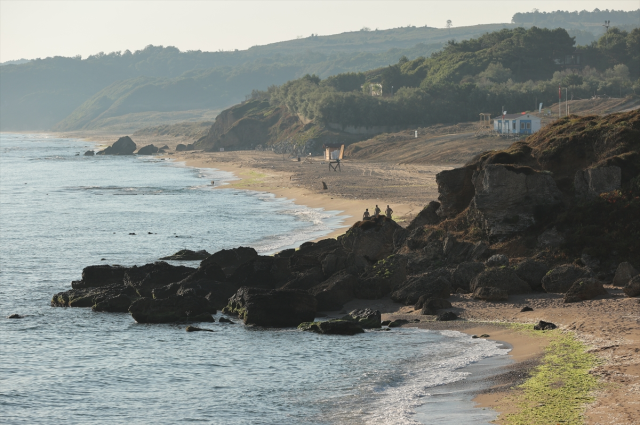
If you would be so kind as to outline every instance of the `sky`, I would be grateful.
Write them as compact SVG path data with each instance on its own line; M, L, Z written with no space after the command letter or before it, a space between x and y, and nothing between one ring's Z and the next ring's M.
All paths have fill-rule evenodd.
M460 0L384 1L361 0L357 1L307 1L303 0L275 1L219 1L215 0L185 1L157 1L149 0L105 1L91 0L57 1L0 0L0 62L24 58L29 59L57 56L87 56L97 53L141 49L150 44L176 47L183 51L190 50L210 51L242 49L314 34L327 35L359 30L363 27L386 29L410 25L443 28L449 18L455 27L491 23L509 23L514 13L530 11L535 7L541 11L610 9L633 10L640 8L640 0L604 0L598 1L548 0L528 1L523 0L465 1Z

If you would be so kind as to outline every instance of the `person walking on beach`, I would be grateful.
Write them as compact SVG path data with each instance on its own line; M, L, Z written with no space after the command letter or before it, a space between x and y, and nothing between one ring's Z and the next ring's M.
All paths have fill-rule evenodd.
M374 216L376 219L379 218L381 211L381 210L378 206L377 204L374 211Z
M363 221L365 220L369 220L370 216L370 214L368 210L369 209L366 209L363 215Z
M386 216L388 219L392 219L392 215L393 211L388 204L387 207L385 211Z

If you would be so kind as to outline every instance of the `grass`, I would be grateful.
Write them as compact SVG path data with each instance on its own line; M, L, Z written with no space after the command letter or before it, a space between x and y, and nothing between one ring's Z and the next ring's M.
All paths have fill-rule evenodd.
M597 356L587 353L585 344L576 339L575 335L557 330L551 331L533 331L532 325L509 324L511 328L534 335L551 339L540 365L533 370L530 378L516 389L516 393L505 400L516 407L516 413L506 414L501 422L510 425L583 424L585 405L593 401L592 393L598 386L598 380L588 372L598 364Z

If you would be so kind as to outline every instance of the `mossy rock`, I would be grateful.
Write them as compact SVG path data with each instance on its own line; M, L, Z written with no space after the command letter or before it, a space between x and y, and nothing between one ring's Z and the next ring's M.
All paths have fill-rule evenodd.
M346 335L353 335L364 332L363 327L353 321L337 319L318 322L305 322L299 325L298 328L303 331L309 331L323 334Z

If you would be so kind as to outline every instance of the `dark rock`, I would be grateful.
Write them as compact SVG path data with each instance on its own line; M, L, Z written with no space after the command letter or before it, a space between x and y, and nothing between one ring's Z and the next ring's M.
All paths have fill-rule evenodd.
M486 243L480 241L474 244L473 248L470 253L470 260L475 261L480 261L489 257L490 257L492 251Z
M275 259L270 256L259 256L254 259L246 263L239 267L229 276L227 280L240 286L245 286L268 289L274 288L277 281L275 277L271 272ZM202 264L206 262L210 263L211 258L204 260Z
M350 301L354 298L354 292L358 281L356 276L343 272L339 272L320 284L316 286L309 291L317 300L317 307L319 311L331 311L340 310L344 304Z
M327 254L322 258L321 263L322 270L325 276L330 276L341 270L345 269L347 266L347 257L346 252L342 249L335 249Z
M591 270L571 264L566 264L556 267L547 273L542 280L542 286L545 291L549 293L566 293L571 287L575 281L579 279L591 277L592 275Z
M603 295L607 295L608 293L601 283L597 279L591 278L584 278L576 280L564 296L564 303L569 303L592 299Z
M305 322L300 324L297 328L303 331L309 331L324 334L347 335L353 335L364 332L363 328L358 324L354 322L345 320L336 319L322 322Z
M165 145L159 148L160 149L166 150L170 150L169 146L165 144Z
M439 314L436 319L438 321L452 321L457 319L458 318L456 314L452 312L445 312L440 314Z
M197 261L204 260L211 255L205 250L195 251L184 249L179 251L172 255L160 258L160 260L188 261Z
M192 326L187 326L186 328L186 332L194 332L203 331L210 332L214 332L213 330L204 328L200 328Z
M418 228L423 227L426 225L433 225L438 224L441 220L440 216L436 212L440 207L440 203L435 201L431 201L428 205L423 208L409 224L406 229L410 232Z
M483 334L479 336L481 337L479 338L488 338L491 336L488 334Z
M609 192L620 188L622 179L622 171L620 167L614 166L605 166L603 167L586 169L577 171L574 178L575 196L585 198L592 198L596 197L602 193Z
M377 219L356 222L345 234L338 237L338 241L347 253L347 261L350 266L354 267L357 271L361 271L377 262L390 256L393 252L394 247L393 242L393 236L396 230L402 228L394 221L389 219L384 216L381 216Z
M301 272L297 272L293 274L295 277L284 285L281 287L284 289L294 289L309 290L323 282L325 279L323 271L320 267L315 267Z
M158 153L159 149L152 144L150 144L139 149L137 153L139 155L151 155L157 153Z
M551 322L539 321L539 323L538 324L534 326L534 330L552 330L557 328L557 326Z
M399 302L408 305L416 304L422 295L428 298L448 298L451 294L451 286L448 279L443 276L447 276L448 270L444 271L438 270L426 274L408 279L407 283L399 289L392 293L391 297L394 302Z
M366 329L381 328L381 313L377 310L373 310L366 308L367 309L353 310L347 315L342 318L342 320L352 321L359 324L362 328Z
M93 156L95 155L95 151L93 150L89 150L84 153L84 156Z
M509 265L509 260L507 256L502 254L497 254L492 256L485 262L485 266L488 267L500 267L505 266L505 267Z
M225 282L212 282L203 287L211 292L205 295L205 299L209 302L210 307L213 309L220 310L224 308L227 304L230 297L239 289L237 285Z
M444 240L443 245L443 254L449 262L458 263L466 260L471 257L471 254L476 246L468 242L461 242L456 239L454 235L447 235Z
M228 275L233 274L238 268L247 263L258 258L258 254L254 248L248 247L237 247L239 248L228 249L219 251L213 254L208 258L206 260L207 264L212 263L216 264Z
M390 328L400 327L403 325L409 323L409 321L404 319L397 319L392 321L388 324L389 329Z
M233 324L236 322L234 322L229 319L224 317L220 317L219 319L219 323L226 323Z
M531 288L526 282L519 278L515 272L511 269L506 267L501 268L494 268L488 269L480 273L472 280L470 289L475 293L476 289L483 287L495 287L506 291L509 295L518 294L522 294L531 292Z
M475 171L473 167L464 167L455 169L442 171L436 175L436 182L438 187L440 206L437 212L440 217L452 217L463 211L467 207L474 196L475 192L474 186L472 182L472 178Z
M615 276L613 280L612 285L619 287L623 287L627 285L631 279L639 274L637 270L628 262L624 262L619 264L617 268Z
M212 259L213 256L211 256L201 262L198 268L194 272L190 274L181 281L181 283L193 282L198 281L204 280L208 280L212 282L221 282L228 281L227 276L220 266L214 261Z
M12 319L20 319L24 317L19 314L12 314L7 317L7 318Z
M433 315L437 314L437 310L451 308L452 304L447 300L439 298L430 298L424 299L424 296L422 296L416 305L416 309L421 309L421 315Z
M356 286L354 294L356 298L369 299L378 299L386 296L391 292L399 287L405 282L407 275L407 258L401 255L392 255L382 260L377 262L370 270L360 277Z
M187 321L196 322L211 322L214 320L211 314L209 303L204 298L191 296L177 296L163 299L141 298L136 301L129 307L129 311L136 322L141 323L166 323Z
M462 288L457 288L455 292L457 294L467 294L471 292Z
M386 320L381 322L381 326L388 326L391 322L391 320Z
M538 238L538 247L545 248L549 247L554 248L558 247L565 242L564 236L559 233L555 227L551 229L545 230Z
M97 153L99 155L132 155L136 149L136 145L133 141L129 136L125 136L120 138L111 146Z
M453 272L451 281L453 289L462 289L467 292L471 291L470 290L470 284L473 279L474 278L483 271L486 269L483 263L475 262L464 262L459 264Z
M508 299L508 293L506 290L494 287L478 287L473 294L473 298L488 301L504 301Z
M132 302L139 297L134 288L119 283L97 287L74 289L56 294L52 298L51 305L55 307L91 307L106 300L123 295L127 297ZM122 302L122 298L117 301Z
M521 309L521 313L522 312L534 311L532 310L534 309L528 306L526 306Z
M182 144L178 144L176 147L176 152L186 151L187 149L187 145Z
M342 260L335 263L333 258L325 258L330 255L341 257L344 259L348 254L341 249L341 244L335 239L325 239L317 242L308 242L304 243L289 257L291 270L295 272L301 272L313 268L321 268L326 277L344 268L346 263Z
M636 297L640 296L640 275L637 275L631 279L623 289L623 292L629 297Z
M92 306L93 311L100 312L128 312L129 307L132 303L132 297L128 296L124 294L121 294L116 296L110 297L98 302Z
M542 291L542 280L549 270L548 263L528 258L523 261L514 267L514 271L518 277L528 283L533 291Z
M317 303L313 295L301 290L291 290L279 289L271 290L249 287L241 287L235 295L230 298L227 306L223 311L228 314L236 314L247 324L268 327L294 327L303 322L311 322L315 317Z
M125 273L124 280L125 285L133 287L139 296L146 297L151 297L155 288L159 288L175 282L179 282L195 274L197 270L193 268L184 266L174 266L162 261L159 261L138 267L135 266L127 269Z
M76 289L85 288L97 287L115 284L123 284L124 274L129 269L118 265L111 266L109 265L96 265L92 266L84 267L82 274L82 280L72 282L72 288Z

